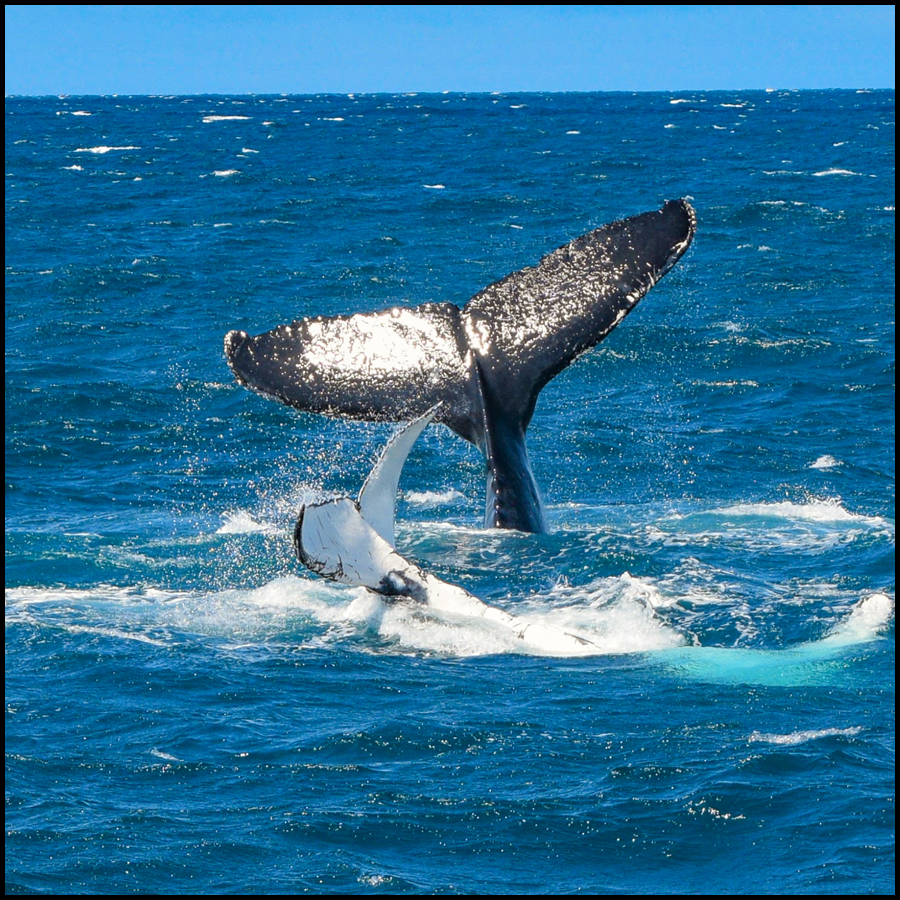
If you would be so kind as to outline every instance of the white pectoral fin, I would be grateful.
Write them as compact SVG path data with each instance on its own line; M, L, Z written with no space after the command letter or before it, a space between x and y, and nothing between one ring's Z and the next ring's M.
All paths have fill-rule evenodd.
M359 510L363 518L391 547L395 546L394 522L396 497L402 468L415 441L433 418L440 403L421 416L411 422L393 436L386 446L362 487L358 499Z
M365 587L387 597L408 597L415 600L425 600L424 575L393 549L362 516L358 504L349 498L340 498L305 507L295 531L295 544L301 560L309 569L324 577L346 584Z

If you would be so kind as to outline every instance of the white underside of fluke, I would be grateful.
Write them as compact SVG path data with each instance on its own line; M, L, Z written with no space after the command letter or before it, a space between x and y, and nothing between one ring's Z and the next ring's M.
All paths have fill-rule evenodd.
M510 630L529 649L547 653L593 653L598 649L593 642L562 629L516 616L486 604L466 590L424 572L397 552L394 546L394 522L396 495L403 465L416 439L434 415L436 408L409 424L390 440L362 488L358 501L345 497L303 507L295 539L299 556L306 566L322 576L345 584L364 587L386 598L416 603L441 615L478 617Z

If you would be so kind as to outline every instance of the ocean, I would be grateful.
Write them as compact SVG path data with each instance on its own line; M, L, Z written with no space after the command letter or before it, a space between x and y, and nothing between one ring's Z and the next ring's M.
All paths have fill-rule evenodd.
M894 91L746 91L742 92L6 98L6 893L707 894L892 894L894 889ZM443 426L430 426L413 448L399 487L397 549L427 571L509 612L586 634L599 647L589 655L539 655L488 622L442 616L317 578L297 562L290 539L301 503L357 491L396 425L351 422L295 411L237 385L223 359L223 335L235 327L255 334L305 316L345 314L434 301L457 303L588 230L684 196L697 210L694 246L612 334L543 389L527 438L551 529L546 536L485 529L482 456Z

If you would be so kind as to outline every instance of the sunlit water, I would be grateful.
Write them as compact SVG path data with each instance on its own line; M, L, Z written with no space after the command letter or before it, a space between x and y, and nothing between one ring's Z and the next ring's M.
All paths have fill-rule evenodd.
M8 892L675 893L892 893L894 858L894 92L746 92L742 93L6 99L6 884ZM443 428L431 427L416 444L401 481L397 548L424 569L510 612L586 635L599 649L574 658L532 655L510 633L483 621L440 616L316 579L296 563L289 538L302 501L358 490L391 427L334 421L285 409L232 383L221 340L232 327L255 333L305 315L346 313L428 301L457 302L586 230L688 196L699 215L695 246L613 335L543 390L528 439L552 530L546 537L482 530L484 479L480 454Z

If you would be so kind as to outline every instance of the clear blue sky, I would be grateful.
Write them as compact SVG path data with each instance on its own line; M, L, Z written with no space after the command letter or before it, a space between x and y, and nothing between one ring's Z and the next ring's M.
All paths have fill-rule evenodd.
M442 91L548 91L894 87L895 6L69 6L6 6L6 94L282 93Z

